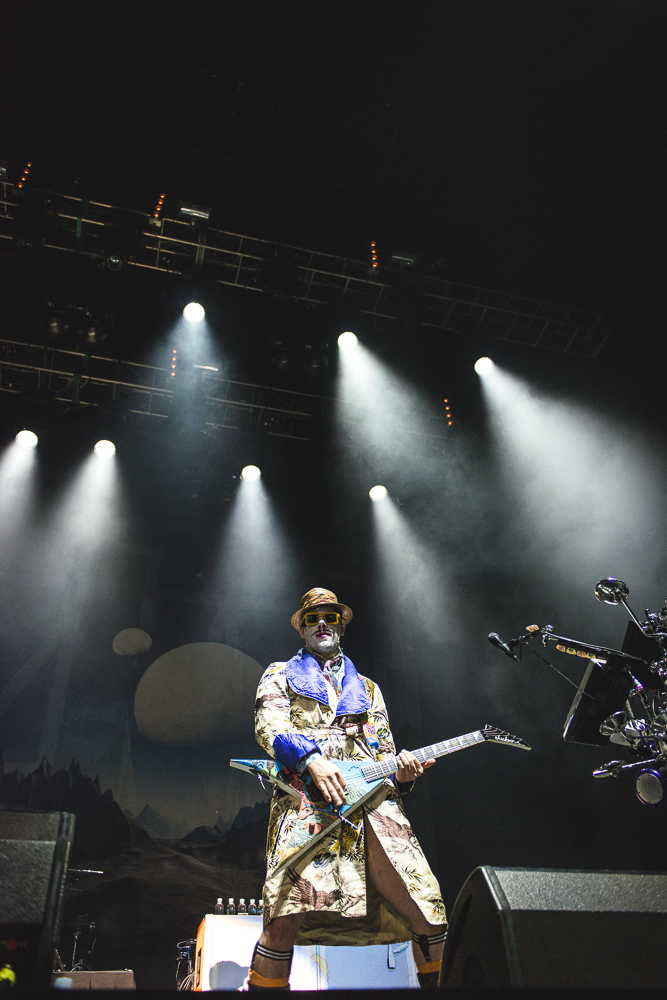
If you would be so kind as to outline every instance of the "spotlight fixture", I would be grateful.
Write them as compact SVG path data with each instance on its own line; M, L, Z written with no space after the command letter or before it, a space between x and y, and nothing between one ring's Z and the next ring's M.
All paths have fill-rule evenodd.
M391 258L391 262L401 267L405 267L414 268L419 258L417 255L398 253L394 253Z
M201 322L205 316L205 310L199 303L191 302L186 305L183 310L183 315L187 322L194 324Z
M206 206L197 205L192 203L180 202L179 211L180 216L190 221L191 223L208 221L211 213L211 208Z
M124 263L123 257L116 253L110 253L105 259L105 267L109 270L115 272L122 270Z
M28 162L18 183L17 186L19 189L23 188L27 180L30 171L32 167L32 162Z
M292 366L291 346L278 339L271 341L272 353L271 362L278 371L286 371Z
M377 485L369 490L369 496L374 502L378 502L384 500L387 495L387 488L381 485Z
M157 202L153 216L154 219L160 221L160 213L162 210L165 197L165 193L161 193Z
M494 366L494 362L488 357L483 357L478 359L474 366L475 371L480 375L488 374Z
M354 347L358 343L358 339L354 333L350 331L344 331L338 338L339 347L347 349Z
M243 468L241 475L242 479L246 481L254 481L258 480L261 476L261 472L259 468L253 465L250 465Z
M302 360L302 368L305 374L310 377L314 377L321 373L323 369L328 368L329 361L326 353L319 351L310 344L304 344L304 352Z
M453 422L450 405L449 404L449 399L445 398L443 401L445 405L446 415L448 426L452 426Z
M15 437L16 444L23 449L34 449L38 442L38 438L36 434L30 430L24 429L17 433Z
M104 459L111 458L115 455L116 451L115 445L110 440L99 440L94 447L94 451L97 456Z

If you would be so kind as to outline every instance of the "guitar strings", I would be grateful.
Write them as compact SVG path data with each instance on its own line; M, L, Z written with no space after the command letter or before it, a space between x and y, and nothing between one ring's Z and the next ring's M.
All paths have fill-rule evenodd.
M413 753L422 762L433 756L441 756L484 741L483 731L476 731L457 738L421 748ZM362 765L361 770L367 782L373 780L388 776L398 771L400 764L395 756L390 760ZM355 788L356 782L350 782Z

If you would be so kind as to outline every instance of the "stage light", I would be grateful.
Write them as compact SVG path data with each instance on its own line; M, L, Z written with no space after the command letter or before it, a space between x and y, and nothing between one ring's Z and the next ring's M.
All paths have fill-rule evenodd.
M115 455L116 451L115 445L110 440L99 440L94 447L94 451L97 456L104 459L111 458Z
M494 367L494 363L489 357L483 357L478 359L474 366L475 371L480 375L488 374Z
M38 442L38 436L29 430L25 429L17 433L15 440L18 446L25 449L34 449Z
M329 360L327 355L314 349L311 344L304 344L301 362L301 368L308 377L315 377L328 367Z
M358 339L354 333L350 331L346 331L341 334L338 339L339 347L347 349L354 347L358 343Z
M205 318L205 309L198 303L192 302L187 304L183 310L183 315L186 320L191 323L199 323Z
M381 485L377 485L369 490L369 495L372 501L378 502L385 499L387 495L387 488Z
M258 480L261 476L261 472L259 468L253 465L250 465L243 468L241 475L243 480L248 481L254 481Z
M210 216L211 208L207 206L198 205L181 201L179 208L179 213L181 217L187 219L193 224L207 222Z

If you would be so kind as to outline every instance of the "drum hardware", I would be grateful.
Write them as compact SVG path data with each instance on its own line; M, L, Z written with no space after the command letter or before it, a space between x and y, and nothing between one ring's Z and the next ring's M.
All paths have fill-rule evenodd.
M667 800L667 603L657 612L645 611L645 620L641 621L628 604L630 589L623 581L610 577L598 582L593 590L596 599L605 604L622 606L630 617L621 650L570 639L556 634L552 626L530 626L515 640L493 643L519 660L524 645L578 690L566 720L563 739L583 744L604 746L609 742L626 749L630 755L648 759L628 762L612 761L593 771L594 778L618 777L623 771L640 769L635 776L635 793L642 804L654 807ZM545 649L549 641L556 641L558 651L586 658L588 664L579 686L529 645L530 639L538 639Z
M653 807L660 805L665 799L667 791L667 781L666 779L667 769L646 768L639 772L636 777L636 793L639 800L642 804Z
M57 949L55 953L57 971L66 973L68 972L91 971L81 958L77 958L77 950L81 947L89 957L94 949L97 938L96 925L90 918L88 914L82 914L75 917L70 929L73 927L73 949L69 969L63 961ZM94 873L86 871L85 874ZM93 874L100 874L98 871Z
M636 762L626 763L622 761L611 761L597 769L593 773L593 777L599 778L608 777L617 777L623 771L636 768L636 767L654 763L654 759Z
M600 729L601 734L609 737L610 742L620 745L629 746L630 744L623 731L625 726L629 720L628 712L622 711L613 714L601 724Z

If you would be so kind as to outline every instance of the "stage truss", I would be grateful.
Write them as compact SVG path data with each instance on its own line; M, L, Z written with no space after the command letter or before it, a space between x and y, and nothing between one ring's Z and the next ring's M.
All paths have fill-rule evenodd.
M31 190L21 191L4 181L0 218L0 238L7 240L32 240L49 249L101 258L117 255L124 265L202 278L257 293L271 293L302 302L324 305L345 301L361 312L388 320L402 318L417 326L454 333L482 335L517 344L586 357L595 357L609 335L601 317L592 312L455 282L440 275L440 264L425 272L412 268L383 266L375 270L363 262L220 230L201 222L169 218L154 218L151 214L52 192Z
M226 379L217 373L194 368L171 379L169 368L145 365L77 351L0 339L0 391L59 406L64 411L75 408L93 407L105 412L117 412L151 420L178 420L180 416L179 401L184 401L190 414L196 413L195 422L201 431L239 430L258 428L269 437L308 442L316 435L323 419L330 418L336 402L329 397ZM449 427L446 419L424 412L419 435L437 449L456 439L455 426ZM340 419L343 430L343 444L353 444L357 423L352 407Z

